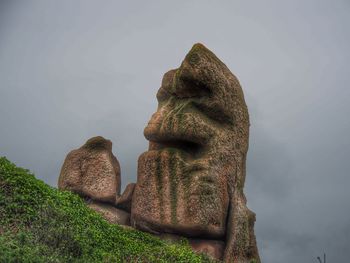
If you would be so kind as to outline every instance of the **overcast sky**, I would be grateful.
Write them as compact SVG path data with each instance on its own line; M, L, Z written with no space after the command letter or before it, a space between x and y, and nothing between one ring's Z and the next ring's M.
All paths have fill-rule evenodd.
M251 130L247 169L246 193L249 207L257 214L256 232L261 258L264 263L318 262L316 258L325 252L329 263L348 262L350 257L350 94L349 90L350 76L350 4L349 0L239 1L52 1L10 1L0 0L0 153L18 165L29 169L48 184L55 186L63 160L69 151L80 146L90 137L100 135L112 140L114 153L121 163L123 186L136 180L137 157L147 149L147 142L143 136L143 129L157 106L155 96L163 75L167 70L178 67L185 55L194 43L201 42L214 52L232 71L239 79L243 87L251 118Z

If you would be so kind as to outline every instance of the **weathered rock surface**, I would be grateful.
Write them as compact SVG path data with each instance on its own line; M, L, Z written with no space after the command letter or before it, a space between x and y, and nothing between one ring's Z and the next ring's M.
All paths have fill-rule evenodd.
M214 259L222 260L225 248L225 243L224 241L216 240L194 239L189 239L189 242L193 250L198 253L202 253L207 255L213 258Z
M80 148L72 151L68 154L63 164L59 178L58 185L59 189L72 191L80 195L85 196L98 201L115 203L116 196L120 194L120 167L118 161L112 152L112 142L99 136L90 139Z
M117 207L126 211L130 213L131 211L132 198L134 190L136 184L135 183L131 183L127 185L122 195L117 197L116 200L116 207Z
M220 240L225 242L223 257L226 262L248 262L254 259L259 262L253 229L255 215L247 208L243 189L245 178L245 161L248 148L249 118L242 90L237 79L215 55L201 44L195 44L179 68L168 72L164 75L161 87L157 93L158 107L144 131L145 138L150 141L148 150L139 157L137 182L133 196L131 214L131 225L139 229L153 233L171 233L192 238ZM204 249L202 243L195 245L198 250ZM216 255L217 248L207 250Z
M109 223L123 225L130 226L130 214L107 203L103 203L95 201L93 201L87 204L91 209L92 209L101 214Z

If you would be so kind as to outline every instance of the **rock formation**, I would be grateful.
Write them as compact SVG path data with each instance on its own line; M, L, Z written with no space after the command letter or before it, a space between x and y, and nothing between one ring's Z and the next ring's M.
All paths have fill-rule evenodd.
M156 234L167 233L205 240L196 242L194 248L203 247L208 240L225 242L224 252L217 257L227 262L249 262L253 260L260 262L253 230L255 214L247 208L243 189L245 178L245 164L248 147L249 117L242 90L237 79L224 64L210 51L201 44L196 44L187 55L179 68L168 72L164 75L162 84L157 94L158 107L144 131L144 135L149 141L149 149L139 157L137 182L133 196L131 214L131 225L138 229Z
M120 189L121 183L119 162L112 152L112 142L100 136L89 139L83 146L78 149L71 151L66 158L61 169L61 173L59 177L58 184L59 189L72 191L84 197L88 206L92 209L99 213L109 222L115 224L130 226L130 220L131 202L135 184L133 183L128 185L122 195L120 195Z
M121 184L120 177L120 167L118 161L112 152L112 142L99 136L90 139L80 148L72 151L68 154L63 164L59 178L58 185L59 189L69 190L85 197L104 202L115 203L116 196L120 194L120 188Z
M195 44L187 55L179 68L169 71L164 75L162 84L157 94L158 108L151 118L144 131L144 135L149 142L149 149L139 157L137 183L128 185L120 196L120 170L118 161L112 153L112 142L101 137L91 138L80 148L69 153L64 162L59 180L59 188L72 191L86 197L88 206L98 212L109 222L133 227L156 235L163 239L172 241L187 238L194 251L206 254L216 259L234 263L260 263L254 232L255 214L248 209L243 191L246 170L245 166L249 135L249 116L241 87L237 79L224 64L214 54L201 44Z

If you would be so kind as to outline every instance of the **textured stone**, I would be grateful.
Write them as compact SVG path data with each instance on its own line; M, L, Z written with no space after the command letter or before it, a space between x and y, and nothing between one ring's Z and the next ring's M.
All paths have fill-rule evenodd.
M115 204L116 196L120 194L120 167L118 161L112 152L112 142L99 136L90 139L80 148L72 151L68 154L63 164L59 178L58 185L59 189L72 191L82 196L85 196L97 200Z
M135 183L131 183L127 185L122 195L117 197L116 200L116 207L117 207L126 211L130 213L131 209L131 206L132 198L135 186Z
M165 73L162 84L157 94L158 107L144 131L144 135L149 141L149 149L139 157L137 183L133 197L131 213L131 224L136 228L153 233L171 233L189 237L221 240L225 241L224 261L229 262L247 262L254 259L259 262L253 229L255 215L247 208L243 189L245 178L245 164L248 147L249 117L242 90L237 79L215 55L201 44L196 44L187 55L179 68Z
M225 248L225 242L223 241L215 240L195 239L189 239L189 242L193 250L198 253L202 253L207 255L214 259L218 260L222 260Z
M101 214L109 223L123 225L130 226L130 214L107 203L103 203L95 201L93 201L88 203L88 206L92 209Z

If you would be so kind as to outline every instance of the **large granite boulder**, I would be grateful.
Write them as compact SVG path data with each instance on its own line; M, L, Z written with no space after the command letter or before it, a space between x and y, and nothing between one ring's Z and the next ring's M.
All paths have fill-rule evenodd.
M72 151L68 154L63 164L59 178L58 185L59 189L72 191L82 196L91 198L91 199L103 202L108 202L114 204L117 196L120 195L120 188L121 184L120 180L120 167L118 161L112 152L112 142L99 136L90 139L80 148Z
M227 262L249 262L253 259L260 263L253 230L255 215L247 208L243 189L245 178L245 164L248 147L249 117L242 90L237 79L224 64L210 51L201 44L196 44L187 55L179 68L168 72L164 75L162 84L157 94L158 107L144 131L144 135L149 141L149 149L139 157L137 183L133 195L131 213L131 225L141 230L157 234L168 233L194 238L225 241L225 247L219 256L220 247L216 245L211 248L202 242L198 242L193 245L198 251L212 250L217 258L222 258Z

